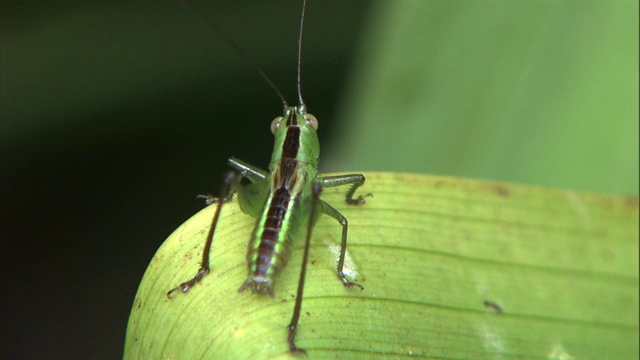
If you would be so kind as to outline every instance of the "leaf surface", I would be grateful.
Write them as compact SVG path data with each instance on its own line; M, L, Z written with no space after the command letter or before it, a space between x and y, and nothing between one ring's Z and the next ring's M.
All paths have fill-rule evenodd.
M347 206L343 200L345 189L326 188L322 197L349 218L349 255L355 265L349 267L366 290L346 290L334 274L341 227L328 215L321 218L314 231L297 344L307 350L310 358L390 358L557 359L638 358L638 199L528 186L398 173L366 173L367 181L361 191L375 194L362 206ZM213 245L211 273L186 294L178 293L168 300L165 292L196 273L214 207L207 207L179 227L160 248L148 268L135 299L128 328L125 351L125 359L289 358L286 327L291 318L304 241L302 237L295 239L288 266L275 284L275 298L236 292L247 276L245 253L254 220L241 212L235 201L225 206Z

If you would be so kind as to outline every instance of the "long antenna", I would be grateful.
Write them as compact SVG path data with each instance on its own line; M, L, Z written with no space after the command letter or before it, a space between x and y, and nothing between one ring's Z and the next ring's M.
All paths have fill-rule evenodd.
M301 74L302 52L302 44L303 34L304 20L306 4L306 0L303 0L302 11L300 23L299 37L298 42L298 52L297 75L297 85L298 91L299 105L304 109L304 102L302 97L301 82Z
M284 107L288 107L288 104L282 94L272 81L256 63L246 54L242 48L238 45L220 28L199 8L194 5L190 0L182 0L188 6L207 23L232 47L232 49L248 62L252 67L267 83L275 92L282 102Z

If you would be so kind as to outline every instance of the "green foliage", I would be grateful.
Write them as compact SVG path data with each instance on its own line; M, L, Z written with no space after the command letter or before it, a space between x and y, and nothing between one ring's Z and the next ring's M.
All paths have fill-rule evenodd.
M364 191L376 194L364 207L347 207L333 188L322 196L350 219L350 252L365 291L344 290L334 275L334 248L341 230L334 220L324 217L315 229L298 342L314 358L397 358L404 357L497 359L520 358L573 359L638 358L638 199L527 186L393 173L368 173ZM320 134L323 140L337 140L323 149L322 166L332 170L368 169L448 174L606 192L638 194L638 3L633 1L491 1L408 1L380 3L369 19L349 94L345 98L338 132ZM214 246L212 272L188 294L165 299L164 292L195 273L212 212L209 207L176 230L154 257L136 297L127 335L125 358L256 358L287 357L286 328L291 315L301 256L301 241L295 243L289 266L276 285L275 300L235 292L246 277L244 256L253 221L232 204L226 208Z
M335 142L323 149L323 165L328 171L379 170L439 174L568 188L578 190L637 195L639 186L638 123L638 1L424 1L381 1L370 18L368 29L364 31L349 89L342 107L339 130L329 137Z
M349 251L364 292L345 290L335 275L335 247L340 236L340 225L325 215L314 230L298 345L307 349L311 358L399 358L403 357L497 359L524 358L571 359L638 358L638 198L593 195L578 192L448 178L392 173L369 173L362 191L375 193L363 207L346 206L341 189L327 189L322 197L344 213L350 221ZM290 264L276 284L276 298L254 296L235 292L246 278L245 252L254 219L241 213L235 202L224 208L213 248L212 272L186 295L178 293L170 300L165 297L166 291L195 274L214 208L210 205L176 230L153 257L134 302L126 340L125 359L269 358L287 356L286 328L292 312L303 243L299 238L290 257ZM485 300L500 306L502 313L485 304Z

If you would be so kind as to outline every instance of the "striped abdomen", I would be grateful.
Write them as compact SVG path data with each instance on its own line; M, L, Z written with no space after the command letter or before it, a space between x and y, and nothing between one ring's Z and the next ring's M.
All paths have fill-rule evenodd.
M243 291L249 288L255 293L266 294L273 296L273 289L274 279L286 265L292 237L296 230L296 222L292 220L296 210L297 202L290 194L288 189L283 186L277 189L269 198L261 216L258 220L248 248L247 258L249 271L249 277L237 291Z

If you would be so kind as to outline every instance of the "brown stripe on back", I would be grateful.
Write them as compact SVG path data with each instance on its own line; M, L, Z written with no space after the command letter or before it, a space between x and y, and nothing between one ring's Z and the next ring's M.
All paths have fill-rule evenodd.
M262 232L258 252L257 267L256 274L266 274L271 265L272 258L274 255L275 247L278 242L278 237L282 227L284 218L287 211L287 206L290 199L290 193L286 188L281 187L275 191L271 200Z
M277 185L278 187L283 186L290 190L289 185L293 182L297 180L296 172L298 163L295 159L287 158L282 158L279 169L279 173L281 177L282 182Z
M297 115L296 111L292 111L294 110L290 111L289 116L286 123L287 126L298 125L297 120Z
M292 126L287 129L287 133L284 142L283 141L282 156L284 158L296 158L297 154L300 144L299 140L300 136L300 128L296 126Z

